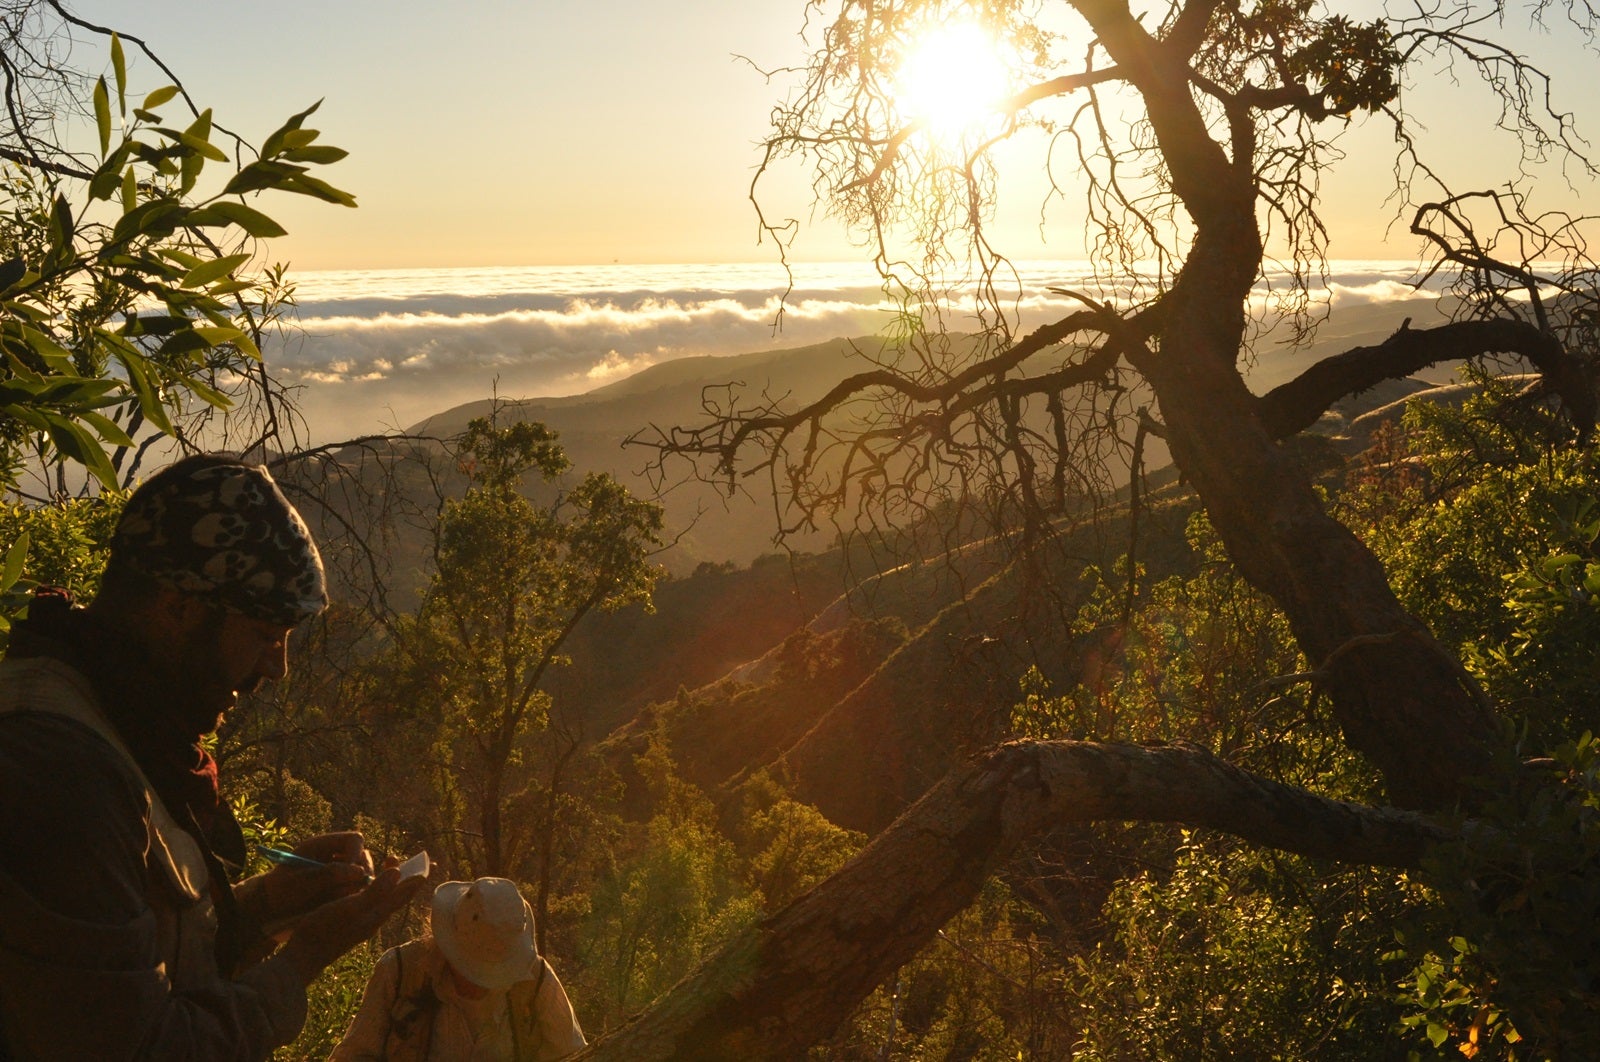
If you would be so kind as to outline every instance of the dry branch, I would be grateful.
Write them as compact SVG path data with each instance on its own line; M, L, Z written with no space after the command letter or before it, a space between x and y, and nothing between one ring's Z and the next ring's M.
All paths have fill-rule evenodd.
M1358 348L1321 360L1301 375L1265 394L1259 402L1262 425L1273 438L1283 438L1310 427L1335 401L1367 389L1387 379L1399 379L1435 364L1493 354L1518 354L1540 370L1549 386L1559 394L1580 432L1587 436L1595 422L1595 396L1593 384L1579 361L1571 356L1557 339L1529 323L1508 319L1461 321L1419 331L1403 326L1381 344Z

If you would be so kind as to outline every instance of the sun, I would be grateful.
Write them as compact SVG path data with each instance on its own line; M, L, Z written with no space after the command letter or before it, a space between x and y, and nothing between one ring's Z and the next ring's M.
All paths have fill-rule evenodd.
M949 22L931 28L912 45L895 79L895 103L909 119L921 121L934 137L941 140L957 138L992 115L998 105L1010 92L1011 75L991 34L975 22Z

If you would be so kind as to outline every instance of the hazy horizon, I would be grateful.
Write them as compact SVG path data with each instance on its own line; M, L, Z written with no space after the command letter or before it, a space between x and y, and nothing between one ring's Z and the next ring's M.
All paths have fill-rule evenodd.
M404 428L459 404L488 397L534 398L586 393L656 364L687 356L737 354L800 346L875 333L890 322L894 310L868 265L834 262L795 264L792 291L778 263L563 266L312 271L294 273L299 305L289 329L264 350L271 367L294 388L314 439L323 442L369 432ZM1331 262L1324 294L1333 307L1416 296L1409 283L1415 263L1398 261ZM1088 269L1083 262L1016 262L1023 294L1014 305L1026 327L1069 311L1076 304L1046 289L1082 283ZM774 327L782 305L782 330Z

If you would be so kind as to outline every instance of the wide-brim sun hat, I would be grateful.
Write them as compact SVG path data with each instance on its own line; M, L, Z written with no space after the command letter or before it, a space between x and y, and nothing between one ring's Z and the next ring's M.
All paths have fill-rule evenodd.
M533 913L513 882L503 878L485 877L472 882L452 881L443 883L434 890L430 908L433 939L445 958L464 978L486 989L501 991L536 975L539 959L534 939Z

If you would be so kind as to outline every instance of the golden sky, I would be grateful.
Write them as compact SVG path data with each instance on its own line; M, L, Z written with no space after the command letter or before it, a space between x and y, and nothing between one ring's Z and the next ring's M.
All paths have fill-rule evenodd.
M803 0L697 0L675 4L634 0L282 0L270 5L174 0L76 0L77 12L146 39L223 124L257 140L312 100L325 99L315 121L325 140L352 152L327 175L361 200L355 211L299 200L263 205L292 231L273 251L300 269L766 261L776 252L757 242L755 217L745 197L769 111L780 91L750 64L771 68L802 62ZM1349 134L1347 159L1325 190L1335 258L1407 258L1416 245L1384 204L1393 154L1391 134L1376 124ZM1492 121L1485 98L1438 78L1422 82L1411 99L1427 106L1432 133L1450 165L1480 186L1504 181L1513 173L1508 146L1481 131ZM1008 181L1000 216L1005 248L1016 258L1077 258L1083 255L1081 205L1068 198L1050 206L1042 239L1039 208L1047 190L1035 165ZM1579 111L1595 61L1558 34L1527 39L1569 75L1564 96ZM862 257L821 214L808 220L795 253L812 261ZM1594 191L1592 180L1568 189L1555 174L1544 185L1565 206ZM808 194L797 179L779 197L787 211L807 219ZM160 82L150 68L136 69L134 91L147 91Z

